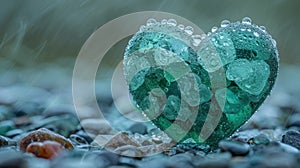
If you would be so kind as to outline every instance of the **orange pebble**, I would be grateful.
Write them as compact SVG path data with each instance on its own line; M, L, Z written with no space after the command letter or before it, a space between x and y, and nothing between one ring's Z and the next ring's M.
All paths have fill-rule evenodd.
M67 139L64 137L49 130L44 128L42 128L28 133L26 136L21 139L19 145L21 150L24 151L26 150L27 146L33 142L43 142L48 140L57 142L67 149L73 149L74 147L72 143Z
M28 145L26 149L26 152L34 154L37 158L38 157L49 159L57 156L58 154L59 153L64 150L64 147L60 144L58 142L52 141L45 141L43 142L33 142Z

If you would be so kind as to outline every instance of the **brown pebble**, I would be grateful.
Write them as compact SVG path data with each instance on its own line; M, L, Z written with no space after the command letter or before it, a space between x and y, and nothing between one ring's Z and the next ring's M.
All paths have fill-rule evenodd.
M19 144L20 148L22 151L26 151L27 146L33 142L43 142L48 140L51 141L55 141L62 145L65 149L73 149L74 147L72 143L67 139L64 137L49 130L45 128L41 128L41 129L36 130L28 133L27 135L22 138Z
M129 145L136 146L136 147L141 145L135 141L125 132L120 132L114 136L105 144L104 148L107 149L111 149L113 150L121 146Z
M64 147L59 143L55 141L45 141L43 142L33 142L28 145L26 149L26 152L34 154L37 157L45 158L48 159L56 157L62 150L63 152Z

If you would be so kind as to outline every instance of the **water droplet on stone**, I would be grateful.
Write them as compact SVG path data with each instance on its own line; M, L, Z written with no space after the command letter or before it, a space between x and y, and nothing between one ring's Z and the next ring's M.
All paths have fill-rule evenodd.
M177 21L174 19L169 19L167 22L168 25L175 26L177 25Z
M185 27L185 32L190 35L194 34L193 33L193 27L189 26Z
M250 25L252 21L249 17L246 17L242 19L242 23L245 24L246 24Z
M184 30L184 25L180 24L179 23L178 27L180 30Z
M227 20L223 20L221 23L221 27L227 27L230 23L231 22Z
M271 41L274 47L276 47L276 43L277 44L275 40L273 38Z
M218 28L214 26L215 27L212 27L211 31L212 33L216 32Z
M164 20L161 20L161 24L167 24L167 20L166 19L162 19Z
M147 20L147 24L145 25L150 26L155 25L157 22L155 19L151 18Z
M254 31L253 33L255 37L259 37L259 36L258 32Z
M147 26L144 25L140 26L139 32L140 31L144 31L146 27Z
M265 32L266 31L266 27L264 26L260 26L259 28L263 31Z
M192 36L193 42L191 43L195 46L198 46L201 41L201 36L199 35L194 35Z

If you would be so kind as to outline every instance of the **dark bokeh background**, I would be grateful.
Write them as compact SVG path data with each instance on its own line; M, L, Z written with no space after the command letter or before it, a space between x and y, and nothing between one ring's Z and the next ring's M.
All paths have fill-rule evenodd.
M277 42L282 63L296 64L300 64L300 58L298 54L300 50L298 41L300 25L299 19L300 13L300 1L296 0L253 0L249 1L231 0L222 1L216 0L191 0L187 1L181 0L154 0L150 1L142 0L127 0L123 1L117 0L104 0L98 1L84 0L0 0L0 58L13 63L15 67L20 65L29 66L33 66L42 61L52 60L56 58L70 56L75 59L82 45L92 32L107 22L117 17L133 12L150 10L170 12L179 15L188 19L196 24L206 32L210 30L213 25L219 26L220 22L225 19L232 21L240 20L245 16L251 17L254 22L259 25L265 25L268 31L274 38Z

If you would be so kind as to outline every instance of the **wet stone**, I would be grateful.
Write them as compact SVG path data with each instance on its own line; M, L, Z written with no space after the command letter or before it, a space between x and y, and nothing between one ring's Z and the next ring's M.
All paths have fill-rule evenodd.
M147 126L145 124L141 123L136 123L132 125L128 128L128 131L131 131L132 133L145 134L147 133Z
M75 134L71 134L73 135L70 135L69 139L74 143L72 144L83 145L87 145L88 143L86 139L85 138Z
M94 162L101 167L106 167L110 165L117 165L119 162L120 156L115 153L107 151L93 151L95 152L91 152L86 155L85 160L87 162Z
M166 22L145 25L129 40L124 56L124 74L135 105L144 114L159 128L167 133L170 138L179 143L191 142L190 138L195 143L216 146L220 140L231 135L254 114L270 93L277 77L278 65L278 52L273 39L267 32L247 21L222 24L221 28L213 28L212 32L205 36L192 35L193 31L189 26L184 29ZM204 124L206 118L210 118L211 121L220 120L215 126L212 125L208 126ZM203 128L211 137L199 136ZM210 110L217 114L209 114ZM214 130L210 130L209 126L215 128Z
M93 135L104 134L108 134L112 129L110 125L106 120L102 119L85 119L80 122L82 123L80 123L84 130L88 133L95 134Z
M296 131L287 131L282 137L282 142L290 145L299 149L300 149L300 132Z
M12 150L5 150L7 151L1 150L0 153L0 167L6 168L4 167L11 168L22 168L27 167L28 164L26 159L25 159L23 154L20 152L19 152Z
M51 141L55 141L62 145L64 148L69 149L73 149L74 147L72 143L69 140L62 136L44 128L41 128L41 129L27 133L20 141L19 144L21 150L24 151L25 151L28 145L33 142L43 142L48 140Z
M106 148L104 149L111 149L113 150L117 148L123 146L128 145L137 146L135 147L139 146L139 143L138 143L130 137L128 133L124 132L121 132L119 133L114 136L106 143L104 147Z
M15 130L8 131L5 136L11 138L12 138L16 136L21 135L23 132L24 134L24 131L20 129L13 129Z
M64 148L60 143L53 141L45 141L43 142L33 142L29 144L26 148L26 152L34 154L37 157L45 158L48 159L56 157Z
M266 135L264 134L258 134L260 135L253 137L255 138L250 139L249 141L254 143L255 144L259 145L260 144L268 144L270 141Z
M0 135L5 135L7 132L12 130L15 129L15 125L13 121L9 120L4 120L6 121L1 121L0 124Z
M81 130L77 132L76 131L76 135L77 135L83 138L89 143L91 143L93 140L87 133Z
M220 140L219 146L223 151L227 151L231 153L232 153L232 155L240 156L244 156L248 154L250 149L249 145L244 143L232 141L228 141L225 140L221 141Z
M2 136L0 136L0 147L6 146L10 143L7 141L9 141L6 137Z

